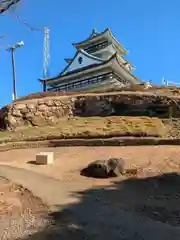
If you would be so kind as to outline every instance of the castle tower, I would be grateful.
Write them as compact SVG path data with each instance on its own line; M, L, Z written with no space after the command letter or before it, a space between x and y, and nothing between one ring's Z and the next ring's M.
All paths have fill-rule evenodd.
M67 65L59 75L53 78L45 79L47 80L42 79L39 81L44 82L45 80L48 87L48 91L54 91L81 92L106 91L112 89L116 89L142 83L132 72L135 68L126 59L125 61L125 56L128 52L118 41L113 35L109 29L107 29L103 32L99 33L94 29L90 35L86 40L73 44L76 50L76 53L72 59L65 59Z

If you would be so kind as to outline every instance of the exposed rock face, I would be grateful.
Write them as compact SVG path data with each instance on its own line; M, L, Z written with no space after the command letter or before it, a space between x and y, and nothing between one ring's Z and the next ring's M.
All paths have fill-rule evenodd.
M107 160L98 160L93 162L89 164L86 168L82 169L81 174L82 175L90 177L99 178L103 178L116 177L125 173L125 163L123 159L119 158L111 158Z
M159 96L149 96L121 94L113 94L109 93L111 94L88 96L71 96L55 97L51 99L45 97L40 99L26 100L22 101L18 101L10 105L3 107L0 111L0 129L14 129L21 128L28 125L33 126L43 126L47 124L53 125L59 122L59 118L63 117L82 116L108 116L112 115L121 116L128 116L126 115L135 116L150 116L157 117L159 116L165 118L169 117L170 115L174 117L180 117L180 107L179 109L180 100L175 102L174 100L170 101L166 98Z
M133 95L118 94L114 95L108 94L110 95L88 96L83 96L77 97L74 103L74 114L82 116L107 116L111 115L122 116L141 116L160 117L167 118L170 114L175 117L180 117L180 110L179 106L180 102L176 100L176 102L167 98L160 96L153 96ZM171 107L173 111L169 111Z
M6 129L10 130L29 125L32 126L37 126L52 125L57 123L59 118L62 117L67 116L71 116L72 114L72 104L70 100L65 102L58 100L49 100L43 99L41 100L33 101L29 103L28 101L24 101L24 103L22 103L18 102L11 105L9 105L5 107L0 110L0 117L1 129Z

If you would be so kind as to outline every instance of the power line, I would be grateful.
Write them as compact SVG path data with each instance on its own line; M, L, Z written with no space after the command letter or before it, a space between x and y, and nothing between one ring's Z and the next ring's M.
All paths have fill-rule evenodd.
M43 77L46 79L47 78L49 73L48 69L50 60L50 28L48 27L43 27L45 28L39 27L35 27L31 25L25 20L20 18L19 15L15 15L16 19L17 20L21 23L25 25L27 27L32 31L44 31L44 50L43 55L44 53L43 66Z
M3 35L1 37L0 35L0 39L2 39L6 36Z
M48 27L36 27L29 24L28 21L25 20L20 18L21 17L17 14L14 14L10 16L14 18L17 20L17 21L24 25L29 29L32 31L37 31L42 32L43 30L44 34L44 47L43 56L44 54L43 63L43 76L45 80L48 77L49 73L48 69L50 60L50 28ZM4 37L5 36L0 36L0 39ZM20 1L21 0L17 0L16 3ZM4 45L3 49L5 47ZM2 48L1 46L0 48Z
M21 23L23 24L27 27L32 31L43 31L43 28L36 27L31 25L25 20L20 18L19 15L15 15L16 20L17 20Z
M48 68L50 60L50 29L47 27L41 28L43 27L36 27L31 25L25 20L20 18L20 16L16 14L15 17L15 19L27 27L32 31L41 31L39 32L43 31L44 33L44 51L43 68L43 77L46 78L47 78L48 74Z

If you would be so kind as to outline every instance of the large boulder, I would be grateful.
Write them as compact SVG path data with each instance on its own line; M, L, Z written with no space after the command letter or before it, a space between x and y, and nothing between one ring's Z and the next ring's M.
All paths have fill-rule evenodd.
M107 160L108 172L109 176L117 176L125 174L126 170L125 172L125 161L121 158L111 158Z
M119 158L111 158L107 160L98 160L94 161L87 166L87 167L81 170L81 175L89 177L99 178L103 178L116 177L125 173L125 163L123 159Z

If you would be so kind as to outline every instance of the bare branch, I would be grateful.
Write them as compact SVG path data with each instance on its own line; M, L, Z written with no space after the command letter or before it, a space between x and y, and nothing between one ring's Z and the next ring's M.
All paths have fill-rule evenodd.
M9 10L11 6L12 6L20 2L20 0L3 0L1 1L0 2L0 14L1 14Z

